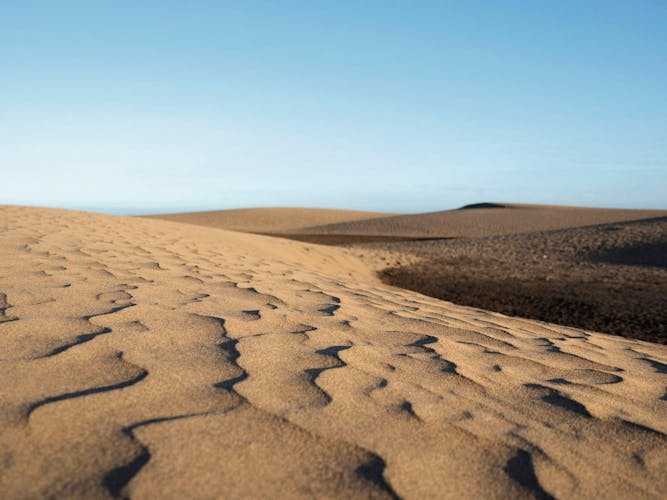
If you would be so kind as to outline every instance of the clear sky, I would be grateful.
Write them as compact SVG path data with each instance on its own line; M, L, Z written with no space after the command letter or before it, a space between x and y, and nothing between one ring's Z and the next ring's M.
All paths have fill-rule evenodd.
M262 206L317 206L410 212L438 210L483 200L630 207L667 208L667 1L404 1L157 1L140 0L22 1L0 0L0 203L43 205L126 213Z

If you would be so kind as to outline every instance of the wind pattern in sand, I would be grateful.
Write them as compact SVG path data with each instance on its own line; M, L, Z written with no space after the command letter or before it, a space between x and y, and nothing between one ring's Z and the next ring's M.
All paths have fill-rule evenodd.
M43 209L1 207L0 252L0 491L5 498L60 497L78 498L289 497L538 497L662 497L667 490L667 347L466 308L385 286L344 250L169 222Z

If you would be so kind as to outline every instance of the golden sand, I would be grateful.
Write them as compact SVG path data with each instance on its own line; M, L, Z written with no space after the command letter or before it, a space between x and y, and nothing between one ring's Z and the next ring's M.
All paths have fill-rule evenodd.
M171 222L48 209L0 207L0 490L2 498L100 498L116 496L139 498L345 497L466 498L550 497L663 498L667 488L667 347L663 346L517 318L459 306L381 284L370 270L345 250Z
M154 215L145 217L181 222L230 230L258 233L272 233L298 231L305 227L326 225L393 216L395 214L374 212L331 209L307 208L256 208L180 213Z

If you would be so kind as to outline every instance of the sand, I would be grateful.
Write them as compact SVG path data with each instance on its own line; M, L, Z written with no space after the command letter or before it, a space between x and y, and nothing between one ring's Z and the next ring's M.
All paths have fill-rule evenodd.
M256 208L180 213L151 215L142 217L154 218L230 230L255 233L273 233L298 232L306 227L365 220L381 217L390 217L396 214L335 209L277 207L279 208Z
M423 241L388 242L349 246L368 264L376 269L387 283L460 304L513 315L667 344L667 217L652 219L530 233L484 237Z
M380 235L385 237L410 238L472 238L553 230L652 218L667 216L667 210L614 209L540 205L500 204L493 208L460 209L418 214L401 215L335 223L331 223L303 228L300 232L310 234Z
M406 497L483 498L663 497L667 487L667 347L468 308L381 284L372 271L346 250L166 221L22 207L0 207L0 491L4 498L66 497L79 498Z

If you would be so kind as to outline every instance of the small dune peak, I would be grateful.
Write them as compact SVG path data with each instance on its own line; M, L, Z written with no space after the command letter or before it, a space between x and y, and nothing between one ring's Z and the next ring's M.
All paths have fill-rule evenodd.
M508 208L508 206L504 204L495 203L489 202L482 202L480 203L469 204L459 208L459 210L478 209L503 208Z

